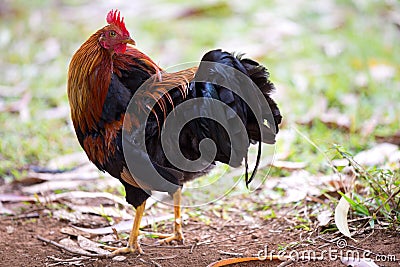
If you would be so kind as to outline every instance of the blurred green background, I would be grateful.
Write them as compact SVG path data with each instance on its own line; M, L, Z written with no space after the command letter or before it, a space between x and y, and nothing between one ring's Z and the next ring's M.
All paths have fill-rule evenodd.
M0 5L0 122L0 177L9 181L17 178L32 165L45 166L50 159L81 150L71 127L66 89L66 78L69 61L76 50L93 32L105 25L105 16L110 9L118 8L125 17L127 27L139 48L165 68L181 63L198 61L207 50L217 48L244 53L266 65L277 88L274 98L278 101L284 117L283 130L279 137L277 152L286 153L287 160L308 162L310 171L326 172L325 156L303 138L298 132L307 136L324 151L329 152L333 144L340 144L354 154L375 144L376 135L392 135L400 129L400 3L396 0L360 0L354 1L338 0L310 1L306 0L284 1L249 0L245 1L184 1L180 0L166 1L79 1L73 0L41 1L1 0Z

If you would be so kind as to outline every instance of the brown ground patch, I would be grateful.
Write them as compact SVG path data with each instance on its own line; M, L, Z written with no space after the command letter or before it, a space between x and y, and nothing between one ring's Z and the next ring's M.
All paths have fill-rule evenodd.
M118 262L111 259L88 259L80 260L78 264L69 266L142 266L204 266L221 259L232 257L229 253L245 256L252 256L268 247L268 253L272 250L278 251L283 245L298 242L297 246L289 249L293 254L308 250L315 250L318 257L325 250L325 259L321 261L301 261L290 266L344 266L339 260L333 261L327 252L331 251L332 258L348 251L358 251L362 256L362 249L387 256L395 255L397 262L377 262L375 254L368 254L380 266L399 266L400 250L398 243L400 234L391 232L387 230L377 230L356 236L357 242L347 240L349 245L360 249L356 249L352 247L338 248L336 242L331 243L318 238L308 231L293 228L290 222L283 219L274 219L266 221L257 218L251 223L246 222L238 212L229 215L230 221L224 220L211 211L203 212L211 220L208 224L191 216L184 225L184 230L186 241L184 246L174 245L154 247L155 239L144 237L141 242L146 255L128 255L124 261ZM38 210L33 218L20 219L1 216L0 231L0 266L68 266L68 262L58 264L54 258L67 259L77 257L38 240L35 236L39 235L57 242L68 236L60 232L61 228L68 226L69 222L53 218L46 212ZM256 262L237 264L233 266L278 266L279 262L260 261ZM170 232L172 223L168 222L164 225L158 225L162 232ZM334 235L321 235L325 240L333 240ZM126 245L124 241L116 245Z

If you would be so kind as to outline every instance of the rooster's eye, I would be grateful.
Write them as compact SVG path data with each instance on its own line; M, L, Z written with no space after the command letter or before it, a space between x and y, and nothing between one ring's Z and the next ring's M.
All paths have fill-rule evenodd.
M116 32L114 31L110 31L109 34L110 37L115 37L116 36Z

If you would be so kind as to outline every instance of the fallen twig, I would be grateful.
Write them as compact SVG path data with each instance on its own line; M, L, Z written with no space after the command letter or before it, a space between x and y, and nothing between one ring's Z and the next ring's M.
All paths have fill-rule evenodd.
M196 243L196 246L199 246L205 244L209 244L213 241L211 239L207 239L207 240L199 242Z
M196 248L197 244L198 243L194 243L191 248L190 251L190 253L193 253L193 250Z
M111 228L113 232L113 233L116 238L117 241L120 241L120 237L117 230L113 227Z
M153 260L150 261L157 267L162 267L162 265L157 262Z
M90 259L90 257L86 257L84 256L77 258L75 257L67 259L63 259L52 256L46 256L49 258L53 260L53 261L62 262L70 262L80 260L85 260Z
M173 255L171 256L158 257L150 258L150 260L162 260L173 259L177 257L177 255Z
M278 265L277 267L284 267L288 266L293 263L296 262L294 259L289 259L285 261Z
M192 246L181 245L173 246L154 245L152 245L141 243L142 246L145 246L150 248L171 249L190 249Z
M227 255L231 256L242 257L243 255L243 253L225 252L227 251L218 250L220 251L218 252L222 255Z
M40 214L37 212L31 212L29 213L20 214L6 217L5 216L4 220L10 220L27 219L36 218L40 217Z
M231 219L227 220L221 225L221 226L216 228L217 231L221 231L225 226L226 225L233 220Z
M139 258L139 261L144 262L142 263L148 264L148 262L142 258Z
M104 258L111 258L116 255L111 254L96 254L79 252L72 250L71 249L56 242L45 238L38 235L37 238L39 240L57 247L62 249L72 254L89 257Z

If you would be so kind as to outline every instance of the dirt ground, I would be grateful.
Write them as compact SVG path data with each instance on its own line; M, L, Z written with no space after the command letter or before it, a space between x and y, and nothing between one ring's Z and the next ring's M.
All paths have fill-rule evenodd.
M191 216L184 223L185 245L176 244L159 246L155 245L155 239L147 237L140 239L145 255L131 254L121 261L109 259L88 258L71 254L37 239L38 235L56 242L68 237L60 231L72 224L67 221L54 218L48 211L39 209L34 204L20 216L8 217L4 216L0 217L0 266L154 266L158 267L181 266L205 266L222 259L234 257L246 257L269 254L274 249L276 254L282 248L282 244L288 244L292 242L293 246L287 249L285 255L304 255L308 251L314 251L314 256L324 258L320 260L302 261L294 262L289 266L346 266L337 259L341 255L365 255L372 259L379 266L399 266L400 254L399 238L400 234L385 230L370 231L354 236L356 241L345 239L336 239L337 234L325 234L321 235L308 231L293 228L291 222L282 218L277 218L268 220L256 219L249 222L237 213L229 214L231 220L225 220L209 210L203 212L210 219L207 223ZM282 262L266 260L237 264L231 266L277 266ZM159 229L166 233L171 231L171 222L167 221L164 225L159 225ZM125 240L113 245L122 246L126 244ZM96 240L100 237L91 236L91 240ZM9 204L6 208L12 208ZM74 240L76 236L70 236Z

